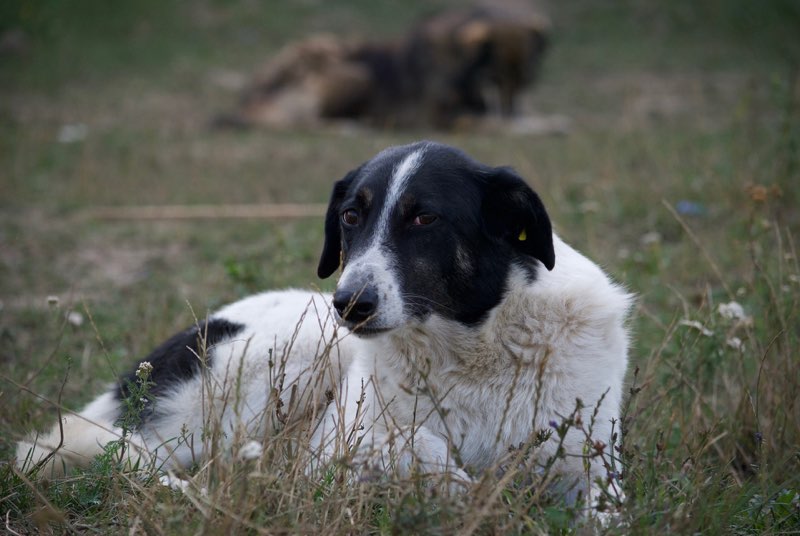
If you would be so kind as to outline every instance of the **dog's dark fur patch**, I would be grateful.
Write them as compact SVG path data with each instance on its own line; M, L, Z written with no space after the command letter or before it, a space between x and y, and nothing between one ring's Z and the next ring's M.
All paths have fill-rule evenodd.
M132 387L139 381L136 374L141 362L149 362L152 366L150 379L154 383L148 392L156 398L163 396L175 386L185 382L193 377L205 366L210 366L210 355L206 350L221 341L231 338L242 330L245 326L222 319L211 319L204 323L192 326L178 333L159 346L125 375L121 377L115 393L117 399L122 400L130 396ZM204 358L208 360L204 363L200 360Z

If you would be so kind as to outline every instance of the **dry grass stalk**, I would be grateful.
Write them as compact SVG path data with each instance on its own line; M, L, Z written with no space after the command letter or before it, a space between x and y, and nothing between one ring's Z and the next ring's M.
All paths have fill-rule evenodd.
M323 204L308 204L286 203L284 204L234 204L212 205L154 205L132 206L104 206L88 208L79 213L79 219L92 220L185 220L205 219L209 220L226 219L262 219L271 220L294 219L324 216L327 205Z

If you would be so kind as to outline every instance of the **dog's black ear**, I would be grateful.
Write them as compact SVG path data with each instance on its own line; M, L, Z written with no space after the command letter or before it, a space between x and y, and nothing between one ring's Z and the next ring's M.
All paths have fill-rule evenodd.
M348 173L344 178L335 183L332 192L325 219L325 236L323 249L319 263L317 273L320 278L325 279L334 273L340 265L341 249L341 238L340 215L341 204L351 183L360 170L360 167Z
M486 180L486 188L482 204L482 213L488 231L491 235L509 243L519 252L532 256L542 262L548 270L552 270L555 264L555 257L551 222L540 198L515 172L508 168L493 168Z

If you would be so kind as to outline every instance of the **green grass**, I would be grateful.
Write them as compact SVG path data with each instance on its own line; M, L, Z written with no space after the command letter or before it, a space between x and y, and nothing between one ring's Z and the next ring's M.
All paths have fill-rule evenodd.
M0 460L10 459L16 439L55 420L54 408L31 393L75 407L91 399L114 375L199 314L256 290L291 286L332 288L314 277L322 236L320 220L159 222L101 221L81 218L82 211L98 205L183 204L263 202L325 202L332 182L385 146L427 136L458 145L485 162L515 166L541 194L560 233L638 294L626 434L622 450L627 500L610 533L788 533L800 531L800 272L797 249L800 232L800 40L800 7L790 0L754 3L745 0L659 3L634 1L553 3L554 39L540 85L525 98L527 109L570 117L572 127L567 136L519 136L473 132L342 132L335 130L220 132L207 129L207 119L235 103L236 94L217 83L218 73L248 74L286 40L319 30L380 36L397 32L427 8L427 3L357 2L347 4L222 2L35 2L16 0L0 5L0 32L17 27L27 33L24 51L0 55L0 272ZM291 461L271 460L267 471L230 463L197 475L209 489L209 500L192 499L125 475L108 455L90 469L62 480L32 483L0 464L0 517L15 531L196 533L243 532L459 532L468 526L485 533L580 532L580 523L557 500L513 486L496 495L490 478L467 497L441 497L411 481L347 486L337 473L318 481L276 479ZM738 325L718 314L718 305L736 299L753 319L752 325ZM70 145L56 141L63 124L87 124L88 137ZM696 203L699 214L675 215L671 209L681 201ZM86 319L79 327L63 320L71 309ZM708 337L682 320L697 321L712 332ZM279 453L289 440L278 436L273 446ZM733 336L743 341L741 351L728 345Z

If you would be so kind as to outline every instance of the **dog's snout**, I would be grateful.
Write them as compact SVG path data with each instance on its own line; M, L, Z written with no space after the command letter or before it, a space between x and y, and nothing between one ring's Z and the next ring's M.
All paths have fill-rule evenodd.
M377 310L378 304L378 296L377 291L373 288L369 286L357 290L339 289L334 293L333 300L334 307L339 314L341 318L349 322L359 323L367 320L374 315Z

